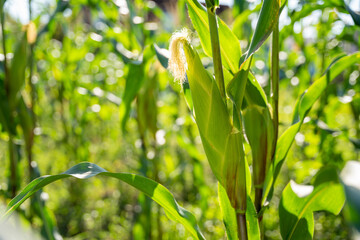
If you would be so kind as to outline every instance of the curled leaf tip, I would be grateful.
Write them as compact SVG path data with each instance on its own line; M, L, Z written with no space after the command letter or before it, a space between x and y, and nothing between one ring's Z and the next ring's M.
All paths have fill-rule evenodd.
M184 28L180 31L174 32L170 40L170 45L169 49L170 53L170 56L168 64L168 68L176 80L177 80L181 83L185 82L186 76L186 71L187 67L185 55L183 51L182 47L184 43L189 43L190 41L190 37L189 30L185 28Z

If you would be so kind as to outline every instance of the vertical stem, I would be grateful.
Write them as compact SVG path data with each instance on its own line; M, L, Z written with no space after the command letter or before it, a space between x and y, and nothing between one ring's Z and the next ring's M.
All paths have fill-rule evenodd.
M271 68L272 98L273 121L273 122L275 133L275 138L273 150L273 154L275 152L277 139L278 139L278 126L279 122L278 115L279 90L279 26L278 22L277 22L273 32L272 39L272 64Z
M237 213L236 216L238 228L238 236L239 240L247 240L247 230L246 221L246 217L245 213Z
M215 79L217 83L222 97L224 102L226 103L226 99L224 81L221 56L220 49L220 45L218 31L218 27L216 15L215 11L215 7L207 8L211 40L212 49L213 61L214 67Z

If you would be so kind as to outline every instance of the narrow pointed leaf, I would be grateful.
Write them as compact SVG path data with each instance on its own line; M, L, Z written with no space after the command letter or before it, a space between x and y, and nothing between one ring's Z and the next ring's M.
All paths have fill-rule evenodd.
M166 69L168 68L169 55L169 51L166 49L160 48L157 44L153 44L154 49L157 57L161 65Z
M237 73L236 73L234 77L230 82L227 87L227 92L230 98L235 105L238 111L239 110L241 109L242 103L243 100L248 79L249 72L251 63L251 58L245 62L241 67L241 70Z
M260 234L260 230L259 223L256 210L253 202L249 196L247 198L247 207L246 214L248 235L248 239L253 240L261 239Z
M250 44L249 49L247 53L246 58L247 59L259 48L268 37L271 33L276 25L277 20L278 21L280 10L281 0L264 0L263 2L262 9L261 7L259 18L256 26L255 31Z
M327 75L324 75L314 82L310 87L298 100L295 109L293 118L294 120L293 124L282 134L278 141L274 160L272 166L270 167L266 177L264 194L263 203L266 199L271 200L273 187L282 165L291 146L298 131L299 131L302 124L307 114L310 110L313 105L333 79L335 78L343 71L354 64L360 63L360 53L358 52L344 57L343 57L332 63L332 66L328 70Z
M226 191L222 186L221 184L218 184L218 194L220 206L227 236L228 240L238 240L237 227L236 212L234 208L232 207L230 202L227 196Z
M25 187L8 205L8 207L4 217L8 216L26 200L39 190L49 184L58 180L70 177L74 177L80 179L86 179L95 176L106 176L118 179L130 185L144 193L164 208L167 214L171 216L174 219L183 224L186 229L197 239L204 239L204 238L197 224L196 219L192 214L180 206L178 204L171 193L162 185L150 179L138 175L127 173L112 173L92 163L80 163L61 174L48 176L43 176L34 180Z

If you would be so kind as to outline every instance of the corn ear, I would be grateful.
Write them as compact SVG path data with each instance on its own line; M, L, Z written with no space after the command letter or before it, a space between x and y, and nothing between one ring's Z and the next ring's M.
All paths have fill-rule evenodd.
M194 106L195 117L202 141L209 163L214 174L226 191L232 206L238 211L246 212L246 173L245 169L246 164L244 154L242 133L232 126L227 108L221 97L220 92L214 79L204 68L198 55L188 42L183 42L183 46L186 58L188 68L186 73L191 91L192 98Z

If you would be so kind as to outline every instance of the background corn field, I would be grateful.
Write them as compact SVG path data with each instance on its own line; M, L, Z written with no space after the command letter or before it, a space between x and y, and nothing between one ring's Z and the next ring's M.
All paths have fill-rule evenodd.
M196 0L143 1L139 0L1 0L0 97L0 213L6 215L15 202L9 202L33 180L44 175L53 175L65 180L55 182L38 191L12 214L9 219L0 221L0 239L31 239L15 235L31 230L36 239L195 239L197 232L195 221L206 239L232 239L224 225L218 194L218 178L209 164L211 160L204 150L195 97L187 91L192 88L190 65L188 73L189 83L176 81L168 69L169 45L173 32L186 28L190 29L191 49L199 54L205 73L215 74L209 38L204 44L200 9ZM340 175L346 189L346 175L352 181L357 181L351 171L359 170L360 150L360 37L360 1L353 0L301 1L222 0L216 12L223 22L219 22L220 44L226 51L245 55L253 52L247 68L264 93L264 98L271 98L272 40L268 34L257 48L253 50L251 40L256 30L261 7L269 2L279 2L279 81L279 137L292 125L300 99L309 87L322 79L328 86L310 108L297 114L305 120L288 153L277 178L271 201L264 204L264 212L262 216L263 239L288 239L282 235L287 223L279 223L291 184L315 185L318 173ZM360 226L359 181L354 203L349 199L338 215L314 207L314 223L308 223L309 229L314 229L313 236L301 235L290 239L355 239ZM152 185L148 182L140 192L130 186L132 181L136 186L137 176L146 177L166 187L180 205L194 215L182 222L171 212L173 208L160 207L142 192L152 196L158 187L151 188L153 192L147 193ZM95 172L90 173L74 170L68 173L80 178L86 178L96 174L104 175L84 180L57 175L82 162L97 164L86 166ZM245 137L244 154L253 173L253 147L249 137ZM232 38L222 37L221 32L227 24L232 31L232 37L241 44L238 50L226 45ZM337 201L337 195L330 192L324 201ZM224 70L232 65L222 55ZM332 66L339 72L335 78L330 74ZM195 117L192 113L192 98L195 106ZM252 125L251 119L247 122L245 115L244 125ZM311 94L321 91L313 87ZM258 152L267 150L261 145ZM348 171L342 170L350 162ZM148 181L140 177L137 181Z

